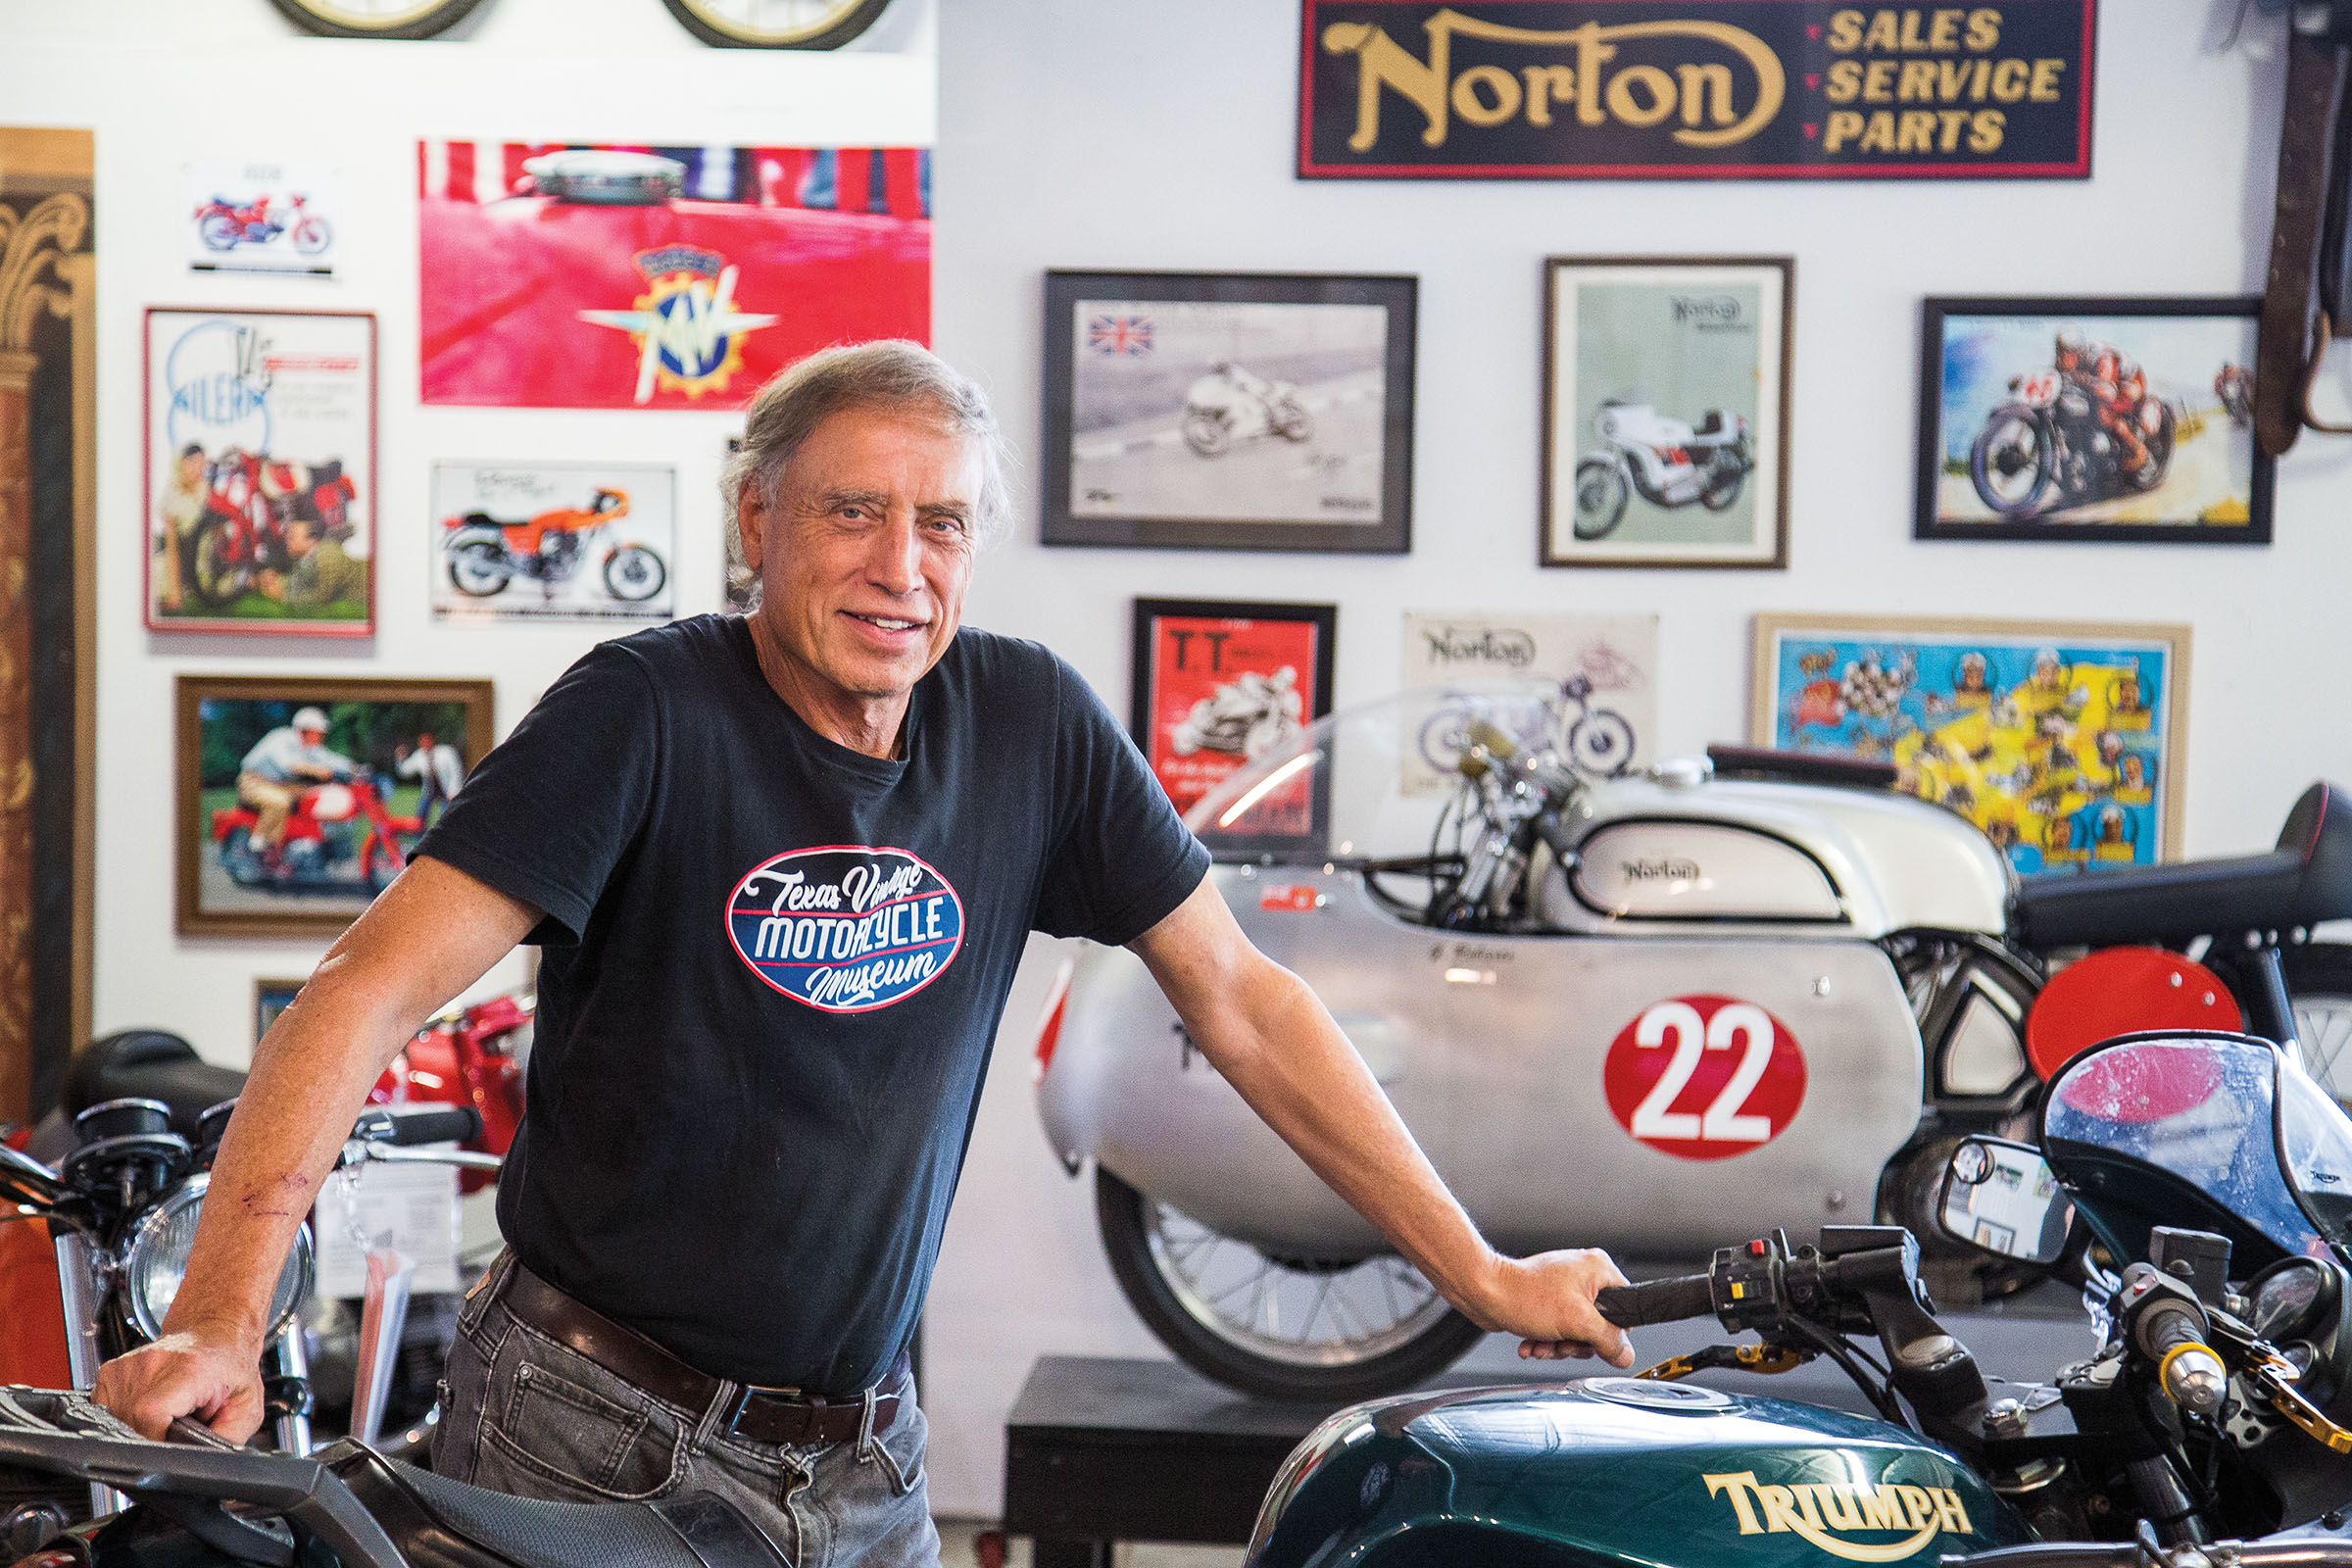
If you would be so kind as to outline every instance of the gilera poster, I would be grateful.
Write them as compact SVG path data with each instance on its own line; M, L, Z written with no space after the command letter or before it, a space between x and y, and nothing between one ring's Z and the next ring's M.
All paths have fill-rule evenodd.
M832 343L881 338L929 339L929 151L920 148L620 147L426 140L419 145L421 396L426 404L609 408L737 408L784 366Z
M375 324L372 315L336 312L219 312L151 308L146 315L147 431L145 444L146 622L150 630L367 636L372 632Z
M2010 0L1998 5L1863 6L1809 0L1302 0L1298 172L1301 177L1459 178L2087 178L2097 0Z
M1231 774L1288 741L1330 709L1337 607L1144 599L1136 601L1131 729L1153 772L1182 813ZM1312 830L1312 794L1303 779L1294 788L1295 802L1280 793L1258 807L1254 820L1271 832L1303 836Z
M183 183L189 214L185 236L190 269L197 271L249 270L331 275L334 270L338 220L343 217L341 172L272 164L206 164L186 167Z
M1404 616L1402 685L1409 691L1498 680L1550 681L1563 687L1567 731L1554 739L1562 754L1587 777L1613 777L1647 763L1654 757L1659 618L1654 614L1608 614L1407 612ZM1416 755L1409 760L1403 789L1410 795L1432 794L1454 783L1431 760Z
M670 565L675 557L674 471L669 466L652 465L439 463L433 466L432 614L440 620L558 619L658 622L672 618Z

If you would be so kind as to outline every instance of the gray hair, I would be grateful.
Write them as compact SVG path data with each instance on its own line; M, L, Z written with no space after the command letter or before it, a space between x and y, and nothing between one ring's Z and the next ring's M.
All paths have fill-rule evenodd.
M730 600L748 610L759 604L759 573L746 564L737 514L747 487L771 508L780 503L784 471L807 439L830 416L853 408L902 410L925 415L979 445L984 470L972 528L975 549L987 549L1008 532L1012 521L1002 434L981 387L924 347L908 340L880 340L822 349L786 369L763 386L747 409L745 433L729 455L719 479L726 536L726 574Z

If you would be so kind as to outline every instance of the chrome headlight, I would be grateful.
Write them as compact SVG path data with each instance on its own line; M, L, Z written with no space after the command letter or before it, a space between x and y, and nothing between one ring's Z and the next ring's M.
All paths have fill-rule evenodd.
M121 1275L130 1316L140 1332L150 1340L162 1335L162 1323L180 1288L194 1241L210 1174L194 1176L138 1221ZM299 1229L270 1302L270 1337L282 1330L310 1294L314 1276L313 1238L307 1223Z

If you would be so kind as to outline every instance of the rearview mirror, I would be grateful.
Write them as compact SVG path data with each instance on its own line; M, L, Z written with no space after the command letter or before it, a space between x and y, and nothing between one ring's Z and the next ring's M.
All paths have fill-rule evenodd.
M1937 1210L1938 1226L1948 1238L1996 1255L2040 1264L2053 1263L2067 1251L2074 1207L2039 1152L2028 1146L1986 1137L1970 1137L1951 1155Z

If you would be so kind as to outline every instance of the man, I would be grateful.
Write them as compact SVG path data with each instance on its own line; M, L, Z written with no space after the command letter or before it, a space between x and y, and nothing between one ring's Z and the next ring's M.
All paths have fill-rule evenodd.
M274 855L282 842L289 813L306 785L350 777L355 770L354 761L324 745L329 720L320 709L308 705L297 711L288 724L271 729L249 750L240 763L236 789L240 804L256 810L259 818L249 837L250 848L265 855Z
M762 605L751 617L703 616L602 645L573 667L480 766L404 874L342 938L266 1039L219 1158L196 1248L162 1339L102 1370L99 1397L148 1433L191 1410L234 1438L259 1423L258 1356L273 1273L371 1082L416 1025L519 940L543 947L528 1108L499 1191L510 1249L463 1309L435 1465L464 1480L562 1499L713 1490L752 1513L802 1568L937 1561L920 1473L924 1427L904 1366L1006 992L1030 928L1132 944L1169 996L1200 1052L1308 1162L1469 1315L1540 1355L1632 1352L1592 1302L1619 1274L1598 1251L1504 1259L1478 1238L1322 1005L1246 942L1144 760L1083 681L1041 647L957 627L976 550L1010 521L991 416L977 388L915 345L883 342L812 356L760 393L723 485Z
M181 611L183 588L191 569L194 532L207 511L208 482L206 457L201 444L190 442L181 449L167 487L157 503L161 530L155 547L161 558L156 591L158 612L172 615Z
M278 596L289 610L318 612L342 602L364 603L367 596L367 564L350 556L344 544L355 530L347 523L324 525L309 517L290 518L286 526L288 555L294 564L283 579Z
M428 826L445 810L465 779L463 759L455 746L437 741L432 732L420 732L414 747L396 747L396 771L399 777L419 780L419 795L416 814L419 825Z

